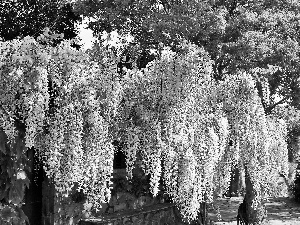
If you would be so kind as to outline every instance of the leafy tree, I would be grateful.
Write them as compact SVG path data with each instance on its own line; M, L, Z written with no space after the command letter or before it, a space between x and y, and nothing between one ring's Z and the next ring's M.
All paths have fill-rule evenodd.
M259 90L261 81L266 79L270 89L270 101L262 103L268 115L276 105L291 101L296 102L299 84L298 79L298 44L299 38L298 33L298 20L300 7L298 2L281 0L272 2L267 0L255 1L218 0L214 1L157 1L153 0L143 1L87 1L77 1L75 9L80 14L94 18L89 26L97 36L103 31L109 32L115 30L124 34L129 33L134 37L136 42L144 46L159 48L158 44L161 42L176 49L176 45L185 39L205 48L214 61L213 65L214 77L218 81L224 79L225 75L234 73L242 68L253 74L255 69L267 69L269 65L276 67L271 71L256 73ZM276 94L282 96L282 99L276 102L274 98ZM262 91L258 90L261 96Z
M1 13L0 18L0 38L5 41L14 39L18 37L22 37L31 36L36 38L41 35L46 27L50 28L52 32L62 34L64 35L64 39L70 39L74 38L78 35L78 31L75 28L75 23L81 21L80 16L74 13L72 5L69 3L64 3L58 0L53 1L43 0L39 1L33 0L5 0L0 2L0 9ZM74 47L80 48L79 44L74 44Z
M217 1L111 1L77 1L77 10L82 14L97 19L90 23L90 27L96 35L105 30L109 32L115 29L122 33L129 33L134 36L136 41L143 46L147 45L159 49L159 41L171 47L176 52L182 40L189 40L199 46L203 46L213 60L212 66L214 79L219 82L226 79L227 75L238 74L240 70L245 71L254 78L265 114L270 115L276 113L276 107L284 102L299 108L299 69L299 38L298 31L299 3L294 1L270 1L266 0L254 1L217 0ZM281 100L277 100L276 96L280 96ZM290 156L294 153L290 151ZM289 130L290 134L294 132Z
M150 175L150 189L154 197L157 193L162 170L167 192L177 205L186 220L193 220L197 218L201 203L212 201L219 188L228 188L231 164L238 164L246 171L248 220L250 224L256 224L260 222L263 209L262 199L273 191L275 175L279 172L286 173L288 156L286 148L286 124L274 117L266 115L253 78L246 72L238 71L234 74L227 75L221 83L214 80L213 63L205 49L184 42L173 51L169 48L162 48L160 58L155 60L144 69L140 70L135 68L122 76L117 75L117 59L113 52L97 45L87 53L73 49L70 41L64 41L57 46L41 45L32 38L28 37L24 39L1 42L1 71L2 79L0 83L1 127L4 132L3 138L8 147L1 150L3 157L10 157L9 173L0 178L6 182L1 188L5 205L4 210L8 207L18 209L22 199L22 189L26 183L26 150L32 147L36 148L38 156L43 160L47 175L52 179L61 198L68 195L76 183L94 209L98 209L101 202L108 201L110 197L110 181L113 163L113 149L112 142L118 137L124 140L128 175L130 178L137 151L142 155L144 172ZM235 142L234 147L227 148L229 137ZM49 95L49 79L53 96Z

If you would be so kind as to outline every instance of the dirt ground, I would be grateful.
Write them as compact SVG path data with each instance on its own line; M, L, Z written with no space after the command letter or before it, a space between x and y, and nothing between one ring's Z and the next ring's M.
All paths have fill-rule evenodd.
M300 225L300 204L293 202L293 200L289 198L283 197L275 198L271 199L266 203L266 207L268 212L268 216L265 224L274 225ZM236 225L236 219L238 207L242 200L242 197L237 198L223 198L218 200L217 203L221 217L218 221L216 210L212 210L209 216L213 221L216 221L215 225Z

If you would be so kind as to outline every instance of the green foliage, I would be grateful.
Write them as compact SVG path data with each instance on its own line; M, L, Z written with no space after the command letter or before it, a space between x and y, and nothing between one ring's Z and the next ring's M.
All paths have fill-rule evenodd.
M36 38L43 33L44 28L49 27L56 33L63 33L65 39L71 39L77 36L77 31L75 28L75 23L81 21L81 18L73 12L72 4L68 3L63 4L58 0L51 1L45 0L23 0L13 1L5 0L0 2L0 9L1 13L0 18L0 36L4 41L11 40L17 37L23 37L30 36ZM57 40L56 45L61 41ZM80 47L77 44L76 47Z
M115 30L122 34L131 34L137 43L144 48L150 48L160 49L159 43L163 43L175 50L182 40L187 40L205 49L213 60L213 77L217 80L224 80L227 74L234 74L242 69L257 77L258 87L261 80L267 80L270 90L270 96L267 102L263 102L263 106L267 114L270 114L276 105L293 100L294 106L299 103L299 84L297 80L299 76L299 25L300 7L298 2L282 0L274 1L265 0L257 1L236 1L232 0L198 1L173 1L169 0L161 1L150 0L144 1L86 1L75 1L75 11L82 15L95 18L89 26L97 36L103 31L111 32ZM260 71L268 68L273 65L277 69L266 72ZM282 96L282 102L275 99L277 95ZM264 99L263 92L259 90L259 96ZM254 72L257 68L259 72Z
M208 3L188 0L180 1L158 1L154 0L140 1L87 1L76 1L75 6L75 11L85 16L93 16L97 15L97 20L90 23L90 27L97 35L103 31L110 32L114 30L118 30L122 33L129 33L134 36L136 40L143 45L153 44L157 46L158 42L162 42L168 45L180 44L181 39L193 39L196 35L208 41L208 34L213 33L219 36L224 30L224 25L223 10L219 9L213 10Z
M25 224L25 222L29 222L27 217L24 213L19 207L13 206L4 205L0 205L0 220L1 224L6 225L14 225L14 224L18 225Z
M27 165L28 161L24 151L24 145L20 137L16 138L15 143L8 147L6 136L3 130L1 128L0 133L0 142L4 144L1 146L0 159L0 205L0 222L6 224L23 224L27 218L21 208L25 192L25 186L29 187L29 181L27 177L25 172L29 169Z

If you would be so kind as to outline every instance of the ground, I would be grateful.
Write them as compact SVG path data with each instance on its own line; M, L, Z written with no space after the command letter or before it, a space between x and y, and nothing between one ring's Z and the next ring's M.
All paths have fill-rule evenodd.
M277 198L270 199L267 203L266 201L266 206L268 211L267 224L272 225L300 225L300 204L295 202L291 199L287 197L281 197ZM237 198L222 198L217 201L217 205L219 205L221 217L221 221L214 223L217 225L237 225L236 221L237 211L239 205L242 201L241 197ZM215 210L211 213L209 213L209 217L214 221L219 221Z

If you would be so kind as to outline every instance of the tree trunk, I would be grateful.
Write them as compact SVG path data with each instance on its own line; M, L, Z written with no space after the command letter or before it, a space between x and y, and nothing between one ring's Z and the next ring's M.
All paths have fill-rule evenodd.
M28 179L29 177L30 183L29 188L26 188L25 193L23 209L29 220L30 224L42 224L42 180L43 182L42 168L41 168L37 171L34 170L35 157L33 148L27 151L28 157L30 159L29 164L31 171L27 171Z
M237 166L236 165L233 169L233 170L231 174L231 179L229 188L229 192L227 196L228 197L236 197L238 196L239 188L240 177L239 174L239 170Z
M233 168L233 169L232 173L231 178L229 189L227 196L228 197L237 197L242 195L243 197L246 184L245 186L245 176L244 172L239 169L237 165Z
M54 184L46 175L44 171L43 177L44 175L44 180L42 183L42 195L43 193L42 200L42 225L54 225L54 209L55 189Z
M252 183L246 168L245 169L245 177L246 189L246 193L244 201L246 205L245 207L246 209L246 215L244 215L248 218L245 218L248 223L248 225L259 225L263 224L263 220L264 220L266 216L266 212L265 207L260 196L258 199L258 204L256 209L253 208L252 203L254 202L255 196L256 198L258 194L257 190L254 190L253 183Z
M201 203L200 204L200 210L198 216L197 223L195 224L200 225L208 225L212 224L212 221L209 219L208 214L208 209L207 205L208 206L206 202L203 202ZM206 193L204 197L205 201L207 200L207 198Z
M199 219L198 217L198 224L201 225L207 225L208 223L208 218L207 207L206 202L202 202L201 204L200 202L200 211L198 215Z

